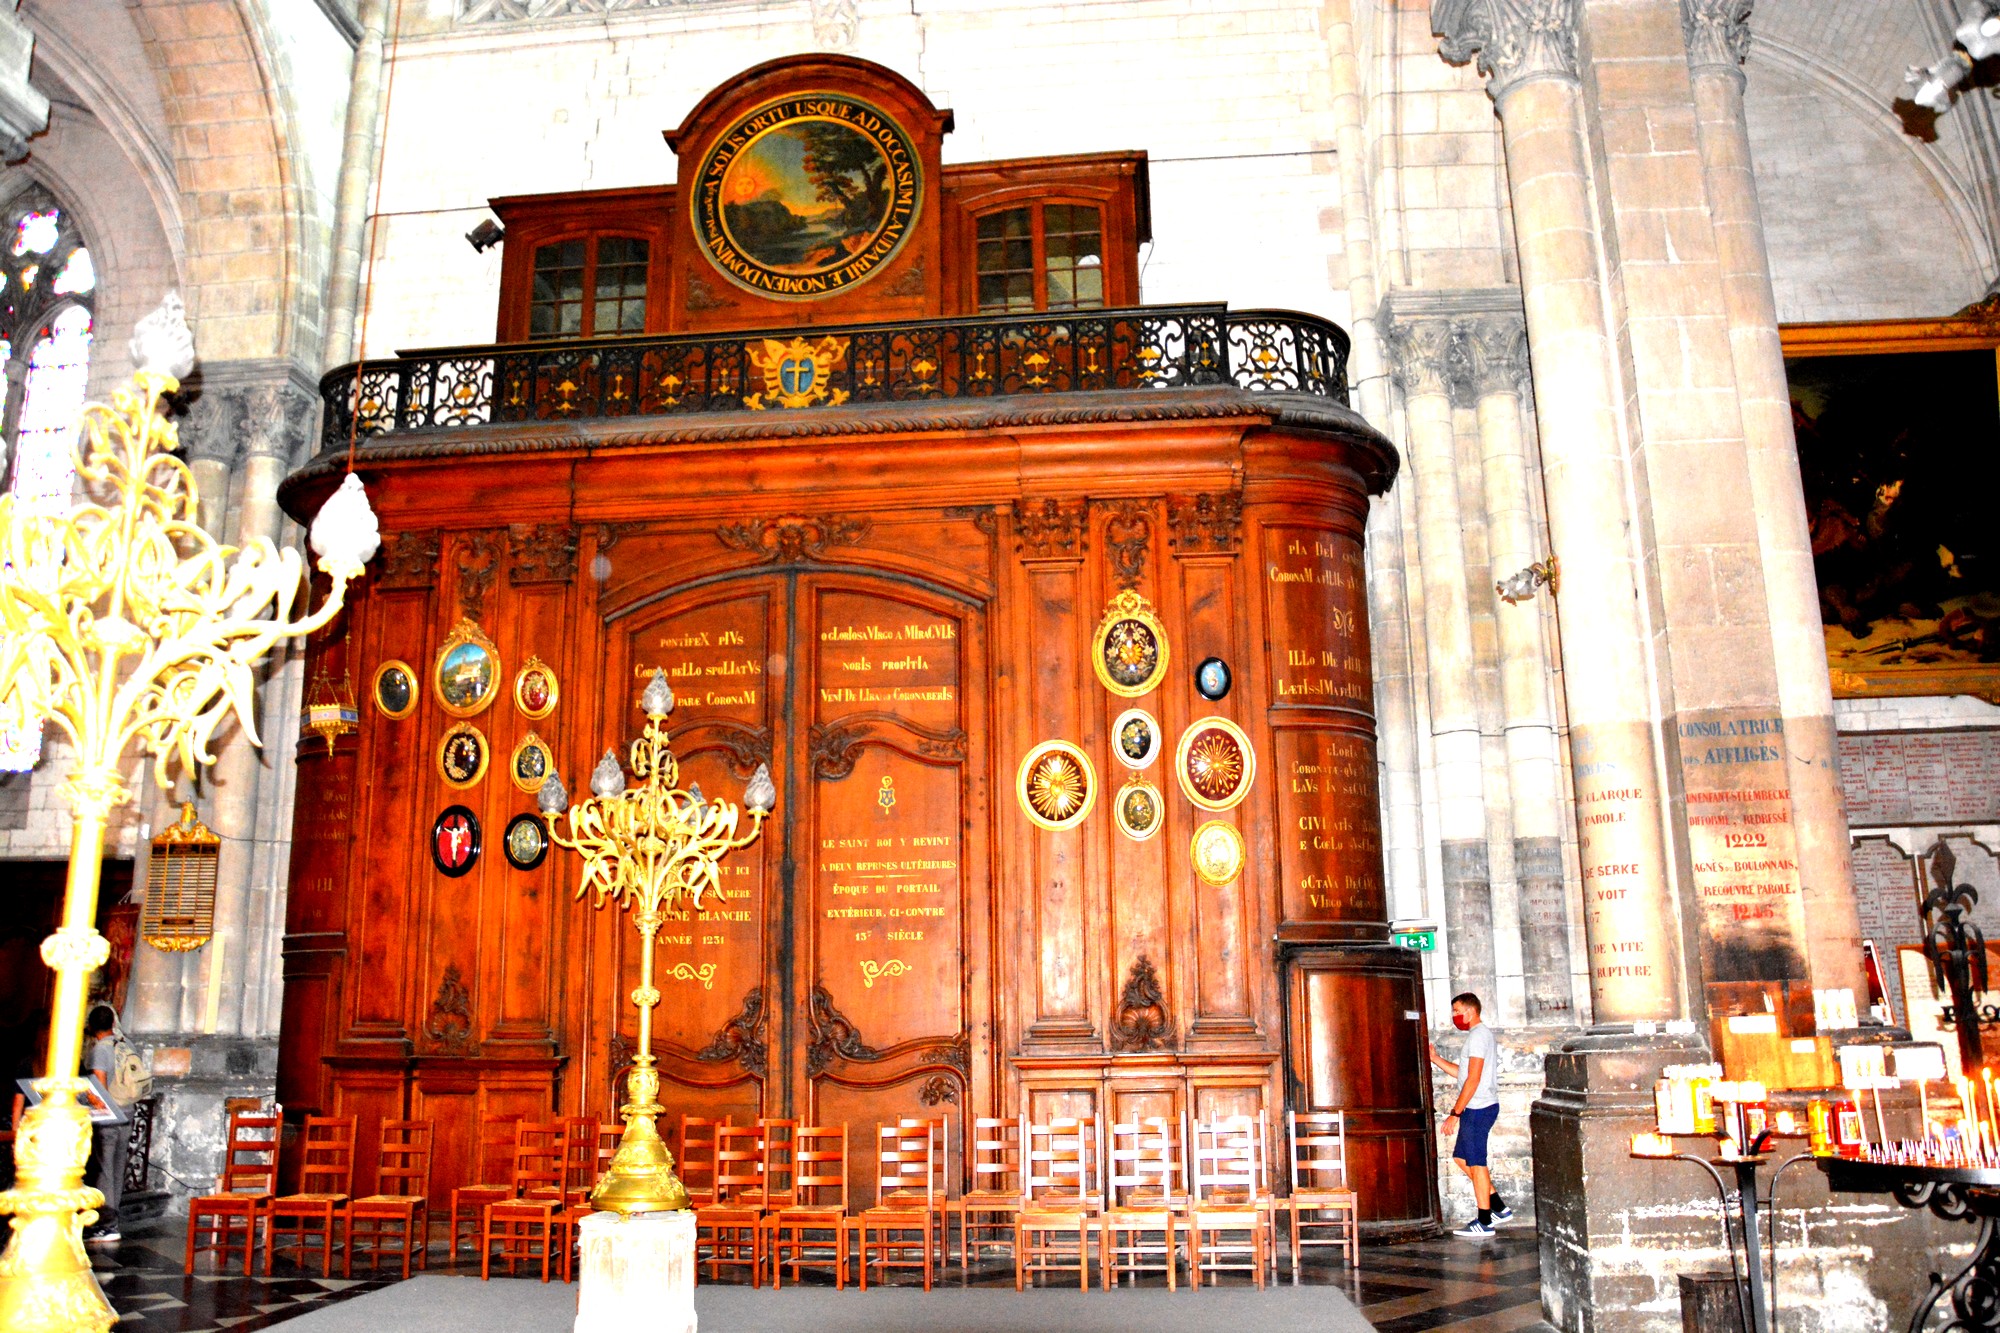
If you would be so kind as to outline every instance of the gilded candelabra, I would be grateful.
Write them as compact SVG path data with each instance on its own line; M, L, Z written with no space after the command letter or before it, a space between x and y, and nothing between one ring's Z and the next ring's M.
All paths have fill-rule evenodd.
M93 1276L80 1237L104 1197L82 1181L92 1136L78 1073L88 977L108 958L108 941L93 928L102 855L111 812L132 799L125 766L150 755L158 783L215 761L210 744L219 725L232 716L254 744L255 666L278 641L312 633L338 614L346 586L377 549L376 523L358 480L350 475L312 524L312 542L332 589L319 610L292 619L306 579L300 554L260 539L241 549L218 545L198 525L196 483L174 451L178 432L160 408L194 364L192 343L177 296L170 296L134 333L134 383L81 413L78 467L85 498L62 513L0 497L0 723L54 726L70 743L73 767L58 789L72 815L72 836L61 925L41 944L41 957L57 974L47 1074L34 1085L41 1099L22 1118L15 1147L16 1185L0 1196L0 1213L13 1214L13 1233L0 1263L0 1328L16 1333L109 1329L116 1317Z
M577 896L632 909L641 938L640 982L630 996L639 1012L638 1052L628 1077L622 1141L611 1163L592 1191L591 1202L598 1210L629 1214L686 1209L689 1201L657 1129L659 1078L651 1048L652 1014L662 997L654 982L654 944L668 912L701 911L709 894L722 898L717 866L722 857L755 841L777 797L767 766L760 765L746 787L743 808L750 813L751 828L738 837L741 809L728 803L706 799L697 785L683 791L667 734L667 718L676 703L665 674L656 670L641 699L648 724L630 749L631 769L639 784L628 787L615 751L607 750L591 775L592 797L572 806L559 776L552 773L537 796L553 842L582 856L585 865Z

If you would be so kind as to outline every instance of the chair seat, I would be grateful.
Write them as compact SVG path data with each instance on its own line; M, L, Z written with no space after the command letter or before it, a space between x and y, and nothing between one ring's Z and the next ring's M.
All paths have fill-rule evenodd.
M198 1206L207 1209L218 1209L226 1207L260 1207L271 1203L276 1196L268 1192L255 1193L231 1192L219 1194L199 1196L191 1201L191 1206Z
M952 1202L960 1206L1020 1206L1023 1196L1017 1191L986 1189L974 1189L966 1191Z
M782 1208L767 1214L767 1221L785 1225L835 1226L844 1221L847 1215L844 1209L831 1207L823 1208L806 1207L794 1205Z
M730 1203L728 1204L702 1205L693 1210L698 1224L737 1224L754 1223L764 1216L765 1210L760 1206Z
M1314 1206L1339 1207L1352 1206L1358 1202L1358 1191L1351 1189L1314 1188L1310 1189L1295 1189L1289 1197L1292 1204L1299 1207Z
M279 1208L291 1206L308 1206L317 1207L346 1202L350 1196L339 1193L301 1193L284 1196L280 1196L273 1200L273 1206Z
M376 1194L353 1200L353 1207L383 1207L404 1208L425 1203L427 1196L397 1195Z
M560 1205L560 1199L517 1198L504 1200L488 1205L487 1210L490 1214L506 1217L552 1214Z

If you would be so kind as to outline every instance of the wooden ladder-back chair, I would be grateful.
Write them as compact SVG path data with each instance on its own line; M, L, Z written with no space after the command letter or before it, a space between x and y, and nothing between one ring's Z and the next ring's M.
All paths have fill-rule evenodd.
M557 1242L557 1213L564 1206L561 1129L557 1124L521 1121L516 1126L512 1196L484 1207L481 1237L481 1277L487 1280L496 1256L507 1264L507 1276L514 1276L522 1262L539 1262L542 1282L548 1282Z
M378 1268L383 1254L401 1258L403 1278L409 1278L413 1257L419 1269L427 1267L429 1221L427 1197L430 1179L433 1127L430 1120L386 1120L381 1123L377 1193L354 1199L348 1208L343 1277L349 1277L357 1254L367 1254L372 1268Z
M949 1119L943 1116L899 1118L897 1125L907 1147L913 1147L915 1136L920 1133L927 1135L931 1143L932 1189L929 1196L935 1234L935 1252L941 1269L948 1252L946 1247L949 1197Z
M267 1205L268 1233L264 1262L264 1274L271 1275L274 1258L286 1238L292 1238L291 1249L302 1266L313 1240L317 1238L323 1276L330 1277L336 1225L343 1221L353 1188L354 1156L357 1116L305 1118L301 1147L300 1192L275 1198Z
M594 1117L564 1117L558 1121L563 1179L561 1188L566 1192L582 1189L587 1191L593 1187L597 1176L598 1123Z
M696 1207L715 1200L716 1134L719 1127L733 1123L728 1115L719 1120L685 1115L680 1118L675 1147L677 1172L688 1195L690 1206Z
M241 1228L245 1275L253 1272L255 1246L267 1205L275 1195L281 1119L277 1114L239 1111L229 1116L227 1146L215 1193L190 1198L186 1247L186 1272L193 1273L197 1253L211 1251L220 1254L220 1266L226 1269L235 1234Z
M1301 1247L1317 1246L1332 1247L1343 1252L1350 1267L1358 1264L1358 1193L1348 1182L1344 1112L1287 1112L1291 1174L1291 1194L1279 1204L1288 1212L1293 1281L1299 1281ZM1304 1236L1306 1228L1332 1235Z
M1082 1291L1089 1288L1090 1237L1104 1204L1097 1153L1097 1122L1094 1117L1056 1119L1045 1125L1024 1125L1023 1202L1015 1217L1014 1236L1016 1287L1022 1291L1030 1273L1065 1271L1074 1263Z
M790 1261L795 1284L802 1267L832 1267L838 1288L844 1288L848 1264L847 1193L847 1127L843 1126L795 1126L792 1131L793 1200L767 1213L763 1221L765 1253L770 1264L774 1290L781 1287L783 1266Z
M865 1291L871 1262L887 1271L893 1268L922 1268L924 1290L931 1290L937 1254L935 1223L940 1214L940 1174L937 1167L939 1137L928 1121L879 1126L877 1133L878 1203L847 1223L850 1231L858 1234L859 1281ZM921 1241L909 1239L911 1232L921 1233ZM871 1259L871 1250L880 1250L880 1258Z
M767 1211L793 1203L796 1197L796 1148L795 1137L800 1125L796 1119L759 1118L755 1123L762 1151L763 1179L761 1192L744 1196L745 1201L758 1201Z
M695 1206L697 1264L706 1264L710 1281L724 1266L749 1268L754 1286L762 1284L762 1225L766 1185L762 1132L756 1125L735 1126L726 1124L715 1127L712 1201Z
M519 1115L489 1115L482 1118L477 1169L480 1182L454 1187L451 1196L451 1255L455 1259L462 1245L476 1247L481 1237L486 1205L514 1198L515 1193L511 1178Z
M947 1200L947 1215L957 1215L960 1265L968 1268L976 1256L988 1249L1012 1251L1013 1219L1020 1209L1022 1196L1020 1121L1018 1117L974 1119L970 1152L971 1185L957 1199Z
M1183 1133L1178 1121L1155 1117L1111 1126L1108 1159L1107 1206L1101 1218L1101 1261L1104 1288L1109 1291L1117 1278L1141 1271L1164 1271L1170 1291L1176 1288L1179 1247L1178 1234L1188 1203L1184 1186Z
M1249 1116L1196 1125L1191 1156L1193 1189L1188 1214L1191 1284L1200 1287L1204 1271L1212 1275L1227 1269L1252 1271L1258 1288L1264 1287L1271 1246L1271 1210L1259 1199L1262 1171L1257 1156L1261 1141ZM1231 1256L1248 1257L1249 1263L1229 1263Z

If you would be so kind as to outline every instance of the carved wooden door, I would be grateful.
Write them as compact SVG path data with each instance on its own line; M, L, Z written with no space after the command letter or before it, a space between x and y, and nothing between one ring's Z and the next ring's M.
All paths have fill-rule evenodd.
M724 863L725 902L664 930L655 964L663 999L655 1034L670 1115L792 1116L809 1123L849 1124L854 1197L872 1198L874 1127L904 1116L950 1116L955 1160L971 1106L990 1096L989 801L983 736L987 703L984 607L935 583L867 571L817 570L735 576L674 590L612 622L606 698L632 700L623 732L638 730L637 695L654 668L667 670L678 699L672 732L684 783L736 800L757 762L769 762L780 798L759 842ZM623 922L616 993L602 995L621 1035L634 1030L627 994L636 981L635 933Z

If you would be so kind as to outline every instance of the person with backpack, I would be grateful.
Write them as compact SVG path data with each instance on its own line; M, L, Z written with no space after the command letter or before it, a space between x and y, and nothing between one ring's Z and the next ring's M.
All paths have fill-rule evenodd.
M97 1222L85 1232L85 1240L103 1243L119 1241L119 1214L130 1140L131 1108L150 1093L150 1077L138 1052L118 1034L115 1011L107 1004L96 1004L88 1011L85 1024L86 1053L85 1072L99 1076L110 1102L123 1118L118 1124L93 1124L93 1151L89 1168L91 1184L105 1195Z

